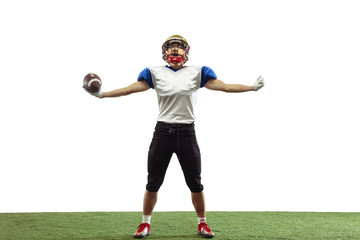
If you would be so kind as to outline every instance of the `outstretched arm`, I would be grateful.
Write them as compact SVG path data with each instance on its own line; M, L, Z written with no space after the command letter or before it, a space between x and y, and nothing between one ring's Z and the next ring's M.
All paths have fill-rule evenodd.
M150 88L148 84L147 84L145 80L140 80L126 87L114 90L113 91L103 92L101 98L112 97L116 97L125 96L134 93L145 91L149 89Z
M227 84L218 79L212 79L208 81L205 85L206 88L212 90L222 91L226 92L235 93L251 91L256 91L260 89L260 88L264 86L264 81L262 77L260 76L256 81L254 85L252 86L245 85L239 84Z
M96 97L101 98L112 97L116 97L125 96L133 93L145 91L149 89L150 88L148 84L147 84L145 80L140 80L126 87L118 89L112 91L104 92L103 93L102 88L97 92L92 92L88 91L84 86L84 88L87 92Z

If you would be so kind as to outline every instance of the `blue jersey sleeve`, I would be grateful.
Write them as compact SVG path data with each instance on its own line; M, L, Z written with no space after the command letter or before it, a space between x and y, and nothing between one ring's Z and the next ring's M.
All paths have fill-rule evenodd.
M142 71L141 71L138 77L137 81L144 80L147 82L150 87L154 89L151 73L149 68L146 68Z
M209 67L203 66L201 70L201 84L200 86L201 88L204 87L207 82L211 79L217 79L217 77L214 71L210 68Z

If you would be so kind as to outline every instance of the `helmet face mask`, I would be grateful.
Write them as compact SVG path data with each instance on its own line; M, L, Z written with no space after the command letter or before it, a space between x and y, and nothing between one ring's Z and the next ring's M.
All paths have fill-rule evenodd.
M165 47L166 50L165 51L170 55L183 55L185 52L185 48L186 50L185 46L180 43L174 42L175 43L170 43L166 46Z
M184 63L188 61L188 56L190 47L187 42L185 38L184 38L179 35L173 35L166 40L162 47L162 50L163 60L169 63L179 63L183 62Z

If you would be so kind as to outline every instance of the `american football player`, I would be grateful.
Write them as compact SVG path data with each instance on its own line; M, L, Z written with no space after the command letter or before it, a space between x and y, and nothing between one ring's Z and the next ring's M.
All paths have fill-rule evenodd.
M211 90L237 93L251 91L257 91L264 86L264 79L260 76L255 82L253 86L238 84L227 84L220 80L212 69L206 66L184 66L189 59L190 47L186 39L179 35L173 35L166 39L162 46L162 52L163 60L169 65L154 67L148 67L141 71L136 82L126 87L106 92L90 93L99 98L118 97L145 91L151 88L155 90L158 99L159 113L153 136L148 153L148 180L143 201L143 219L134 235L135 238L143 238L151 234L151 228L150 221L153 210L157 201L158 191L163 182L172 154L176 154L184 174L186 183L190 190L192 200L198 219L198 233L205 238L211 238L215 235L210 229L206 220L205 202L201 177L201 155L195 132L195 115L194 110L199 89L204 87Z

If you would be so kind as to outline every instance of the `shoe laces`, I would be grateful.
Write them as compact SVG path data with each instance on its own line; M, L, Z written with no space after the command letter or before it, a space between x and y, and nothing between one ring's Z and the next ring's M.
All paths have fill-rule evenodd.
M138 226L137 230L138 228L138 232L140 232L144 231L145 228L148 227L148 233L150 230L150 224L146 223L142 223Z
M206 231L209 233L211 233L211 231L207 223L203 222L199 224L199 231L202 232L205 230Z

